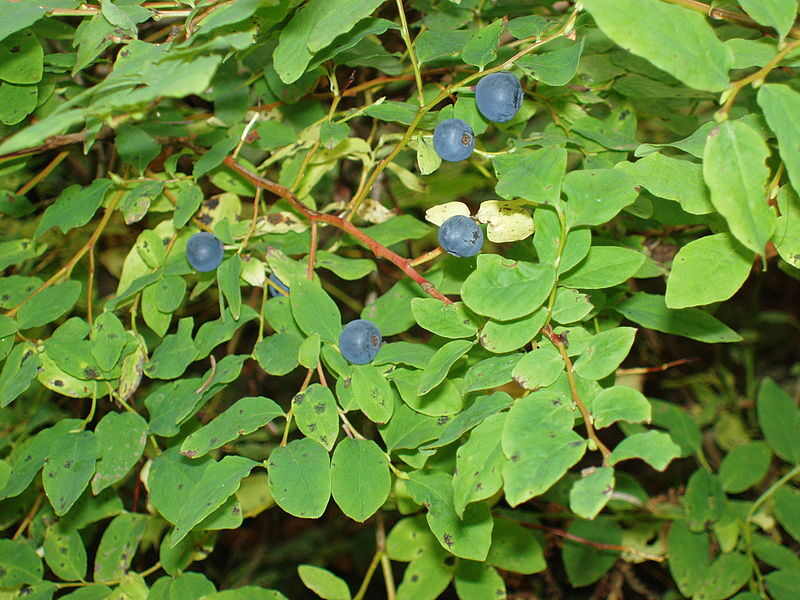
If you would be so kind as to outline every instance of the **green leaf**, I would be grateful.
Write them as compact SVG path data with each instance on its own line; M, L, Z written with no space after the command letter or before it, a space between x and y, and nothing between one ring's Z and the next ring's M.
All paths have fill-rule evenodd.
M124 478L140 458L145 447L148 426L144 419L135 413L128 412L122 413L108 412L95 427L95 432L99 453L99 457L96 467L96 472L91 483L92 493L96 495L109 486Z
M411 298L420 297L424 295L419 287L408 278L395 284L389 291L378 297L376 301L367 304L361 313L361 318L371 320L379 329L384 337L401 333L414 326L415 322L411 307Z
M40 292L23 305L17 314L18 329L23 330L47 324L68 313L73 307L81 293L82 286L79 281L71 280L52 286Z
M605 428L619 421L624 421L630 423L649 423L651 419L651 405L645 396L639 391L633 388L621 385L604 389L594 398L592 406L592 414L595 428Z
M321 445L312 440L306 438L292 441L284 447L273 448L268 461L269 488L277 504L285 511L294 516L304 518L319 518L324 512L331 495L331 472L329 454Z
M624 327L619 327L601 332L592 337L589 343L575 364L575 372L582 377L595 380L601 379L614 372L628 354L632 346L636 332L636 328Z
M217 270L217 279L219 287L227 302L233 319L238 321L240 316L242 303L241 290L239 279L241 274L241 261L237 253L229 258L223 261Z
M592 246L586 258L559 280L560 284L566 287L581 289L602 289L620 284L635 276L645 262L645 255L627 248L611 246Z
M204 596L203 600L287 600L286 596L276 590L266 589L256 586L243 586L243 587L221 591Z
M416 40L414 45L419 63L422 64L448 56L453 56L461 51L470 40L472 36L469 31L459 30L453 30L433 31L429 30L423 32Z
M553 50L525 56L517 61L517 66L535 79L549 86L563 86L570 82L576 74L581 55L584 47L585 39L581 38L578 42L560 40L552 42Z
M757 401L757 409L758 421L768 444L779 457L787 461L795 463L800 462L800 441L796 434L800 425L800 412L791 397L770 378L765 378L760 385Z
M775 228L776 215L765 200L765 190L770 173L765 163L770 154L769 149L759 133L742 121L727 121L710 133L705 149L703 165L705 181L710 190L713 205L726 220L732 234L744 245L757 254L762 254Z
M682 336L708 343L733 342L741 341L741 336L719 321L713 316L703 310L692 308L677 310L667 308L663 296L638 292L613 308L630 320L646 328L658 331Z
M708 535L704 532L692 532L686 520L673 520L668 537L668 546L670 550L668 558L670 572L683 596L691 597L706 578L710 564L709 555L709 542Z
M668 278L665 300L668 307L672 309L679 309L727 300L737 292L749 275L755 255L727 233L719 233L694 240L680 248L672 263L672 269ZM714 257L714 261L709 261L709 257Z
M318 251L316 258L316 266L320 268L324 268L332 272L342 279L353 281L360 279L377 269L374 261L367 259L363 259L345 258L333 253L325 251Z
M370 365L353 365L351 385L353 393L360 409L370 420L376 423L386 423L391 418L394 404L391 386L381 371Z
M489 417L511 406L513 400L506 392L496 392L491 394L480 396L466 409L461 412L448 422L435 442L425 445L422 449L433 449L445 446L460 438L466 432L483 422Z
M303 434L321 444L329 451L334 447L339 429L339 418L335 399L330 389L319 384L312 384L304 391L294 396L292 402L294 417L298 427Z
M426 517L431 530L443 548L459 557L474 560L485 560L491 543L491 534L493 522L488 506L484 503L471 504L465 510L462 518L458 517L453 504L453 490L449 475L442 472L433 471L427 472L415 471L410 474L406 486L414 501L428 508Z
M779 570L768 574L765 578L768 590L776 600L790 600L794 595L800 584L800 577L797 572L786 570Z
M292 333L275 333L258 342L254 348L254 354L257 361L263 370L272 375L283 376L294 370L299 365L298 354L304 339Z
M331 490L335 502L347 516L356 521L362 523L379 509L387 499L391 488L391 479L387 457L374 441L345 438L338 443L334 452L331 463Z
M95 470L95 464L97 453L97 442L93 433L88 431L82 431L57 437L50 445L48 456L44 466L42 478L45 492L56 514L60 516L66 514L87 486Z
M452 480L453 492L453 506L457 516L462 517L468 504L489 498L503 487L502 470L505 459L502 452L501 439L507 413L500 413L489 416L479 425L472 430L468 440L458 448L456 459L456 470Z
M174 184L178 187L175 192L176 202L176 206L173 218L173 222L176 228L180 228L184 227L199 208L203 200L203 193L201 188L194 182L187 180L182 180Z
M383 343L377 355L372 364L376 366L387 364L402 364L421 369L425 367L435 352L435 349L424 344L400 341L400 342Z
M768 84L760 87L757 98L768 124L777 137L781 157L786 167L789 177L795 190L800 189L800 158L793 149L793 145L800 136L800 129L790 116L800 109L800 94L788 86L776 84ZM784 0L786 4L792 4L790 24L793 23L797 11L796 0ZM767 5L778 0L765 0L765 5Z
M421 555L431 550L436 550L448 556L440 546L427 524L424 514L416 514L416 515L400 519L392 528L386 540L386 554L392 561L409 562Z
M543 346L523 355L512 371L514 380L522 387L529 390L533 390L550 386L564 371L564 363L560 353L551 346Z
M496 354L501 354L522 348L538 335L547 320L547 311L543 307L532 314L521 318L503 322L491 320L486 323L479 335L479 342L484 348Z
M456 569L454 583L459 599L464 600L500 600L506 597L506 588L504 580L493 567L479 562L462 560L458 562Z
M178 331L174 334L168 335L155 350L150 361L145 365L144 370L148 377L155 379L175 379L181 376L189 365L194 362L197 351L191 336L193 325L193 317L181 318L178 324Z
M417 390L418 395L422 396L430 392L444 381L453 365L473 347L474 342L466 340L454 340L440 347L430 360L427 366L422 372Z
M138 173L142 173L147 167L161 152L161 146L146 130L139 126L123 124L116 131L116 147L123 162L133 166Z
M608 502L614 490L615 482L614 469L610 467L600 467L592 471L574 483L570 491L570 509L578 516L585 519L594 519Z
M586 445L584 440L573 431L574 418L572 408L555 395L548 394L542 397L526 396L517 400L508 414L502 437L502 447L507 460L503 468L506 500L512 506L516 506L546 491L561 478L584 454Z
M664 3L659 0L587 0L583 5L591 13L602 32L629 52L642 57L675 77L691 88L719 93L729 85L728 72L731 66L732 58L703 15L691 11L682 7ZM681 44L673 43L675 32L681 32Z
M758 441L744 444L735 447L725 456L720 467L719 476L723 489L728 493L741 493L758 484L766 475L771 462L772 454L768 446L763 442Z
M37 83L42 79L43 69L44 52L41 44L32 30L26 29L12 34L0 41L0 80L15 84L32 84Z
M463 303L457 302L450 304L445 304L439 300L432 298L412 298L411 303L411 308L415 319L420 326L437 335L447 338L462 338L474 336L477 332L479 319L467 309Z
M744 10L749 15L756 21L762 25L773 28L777 30L781 38L785 38L788 34L794 24L797 14L798 7L797 0L739 0L739 3Z
M314 54L332 42L338 36L349 31L363 18L367 17L381 4L383 0L363 0L330 2L326 0L312 0L299 10L288 23L282 28L278 45L273 55L275 69L283 82L289 84L299 79L304 73Z
M788 487L781 487L775 493L775 515L782 527L796 540L800 540L800 493Z
M520 150L514 153L493 157L492 162L498 181L495 190L498 195L507 200L520 198L537 203L555 205L560 201L561 188L567 166L567 153L565 149L555 146L549 146L536 151Z
M104 312L96 318L91 331L91 354L102 370L111 370L118 362L127 343L125 329L120 320L111 312Z
M439 423L439 419L419 413L400 401L396 401L393 416L387 424L379 426L379 430L388 452L404 449L415 449L426 442L436 439L446 424Z
M441 596L452 579L455 568L452 555L437 546L431 548L427 548L411 561L405 571L401 582L397 589L397 600L435 600Z
M17 588L26 584L34 584L41 580L43 575L43 565L33 546L22 540L1 539L0 544L0 568L2 572L0 576L0 585L4 588Z
M490 24L479 28L468 42L464 46L461 55L462 59L465 63L477 66L482 69L488 64L495 60L497 56L497 48L503 28L503 19L498 19Z
M477 269L467 278L462 287L462 299L469 308L475 312L499 320L506 321L529 315L542 305L549 295L555 280L555 273L552 267L544 265L506 259L494 254L480 254L477 260Z
M219 508L239 487L241 481L259 463L240 456L226 456L218 462L212 462L204 471L200 479L187 494L189 498L203 499L199 502L185 503L182 508L175 523L175 527L170 536L170 545L173 546L186 536L190 530Z
M563 546L562 557L569 582L576 587L586 586L600 579L615 563L619 557L619 552L610 550L596 548L592 545L566 540ZM622 541L622 531L618 524L608 518L601 516L591 521L575 520L569 525L567 532L572 535L593 542L606 545L620 545Z
M135 555L140 541L144 535L149 518L148 515L125 512L115 517L106 528L100 541L96 556L93 576L96 581L107 581L120 578L126 573Z
M667 156L657 152L633 163L625 162L620 163L616 166L630 175L635 184L643 187L653 195L680 203L682 209L691 214L700 215L710 213L714 211L708 189L705 184L701 165L690 161Z
M639 458L649 464L658 471L663 471L672 460L680 456L680 447L675 444L669 434L657 431L649 431L642 433L637 433L627 437L614 448L609 460L610 464L614 465L624 460Z
M800 269L800 199L791 186L785 185L778 192L778 204L781 215L777 220L776 230L773 241L780 257L795 268Z
M624 208L634 202L638 194L634 180L620 169L587 169L568 172L564 180L564 191L569 199L566 205L566 215L568 227L573 228L584 225L600 225L610 220Z
M464 392L467 393L483 390L488 390L503 385L512 381L512 377L513 369L523 354L517 353L507 355L490 357L474 364L467 370L464 380Z
M732 596L748 581L752 573L752 566L749 559L745 555L738 553L727 553L719 556L705 573L703 579L695 592L695 597L710 600L723 600Z
M308 335L315 333L319 334L322 340L336 344L342 327L339 310L335 303L322 288L320 284L303 279L291 282L290 302L294 318L301 330Z
M107 193L112 188L112 182L107 179L96 179L88 186L72 185L66 188L59 196L54 203L47 207L34 234L34 238L38 238L47 231L56 226L64 233L78 227L82 227L88 223L102 204Z
M351 594L346 582L325 569L311 565L299 565L297 569L298 574L306 587L325 600L350 600Z
M593 307L588 296L573 289L560 287L557 291L554 304L552 308L552 319L556 322L562 324L574 323L581 320L592 311Z
M510 519L498 518L495 523L492 533L492 543L486 559L487 563L499 568L516 573L530 574L543 571L546 567L543 551L538 539L527 529L520 524Z
M39 356L36 352L34 346L27 342L16 344L7 357L0 373L0 407L6 407L28 388L38 373L41 363Z
M275 419L284 415L283 410L273 401L264 397L259 396L242 398L205 425L195 431L186 438L181 445L181 454L191 458L196 458L204 456L211 450L235 440L239 437L253 432Z

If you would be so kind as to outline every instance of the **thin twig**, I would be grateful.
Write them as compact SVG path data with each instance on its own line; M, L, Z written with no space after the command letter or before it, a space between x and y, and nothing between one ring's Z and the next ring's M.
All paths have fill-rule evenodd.
M38 184L45 178L69 155L69 151L61 151L35 176L22 186L19 189L16 193L16 195L23 195Z
M662 372L674 367L698 361L698 358L690 358L686 359L680 359L668 362L655 367L642 367L622 369L618 369L616 372L617 375L633 375Z
M720 20L725 20L762 31L766 33L773 33L772 29L761 25L745 14L714 7L709 4L695 0L661 0L668 3L674 4L702 13L709 17ZM800 37L800 28L793 28L789 34L792 37Z

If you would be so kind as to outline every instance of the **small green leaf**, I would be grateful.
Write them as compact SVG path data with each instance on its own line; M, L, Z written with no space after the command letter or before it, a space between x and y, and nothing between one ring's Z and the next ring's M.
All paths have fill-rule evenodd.
M87 486L95 470L95 463L97 455L97 443L94 434L88 431L82 431L57 437L52 443L49 449L49 454L44 465L42 478L45 491L56 514L60 516L66 514Z
M303 341L298 351L298 362L303 366L309 369L316 369L319 363L319 357L321 348L320 343L320 336L317 334L313 334L303 340Z
M425 445L423 449L433 449L445 446L460 438L466 432L483 422L489 417L511 406L513 400L506 392L496 392L491 394L479 396L469 407L462 411L446 424L438 438L432 443Z
M564 362L559 352L553 347L548 345L536 349L523 355L512 371L514 380L525 389L533 390L550 386L564 371Z
M3 588L17 588L26 584L34 584L41 580L43 575L43 567L42 562L32 545L22 540L1 539L0 546L0 584Z
M376 423L386 423L391 418L394 404L391 386L383 374L376 368L370 365L353 365L351 380L352 392L362 412L372 421Z
M773 210L764 199L767 181L770 175L766 162L770 152L762 136L743 121L726 121L710 133L705 149L703 165L705 181L711 192L711 199L715 208L726 220L732 234L745 246L755 253L763 254L765 246L775 230L776 216Z
M240 436L249 434L284 414L282 409L273 401L268 398L258 396L242 398L205 425L195 431L186 438L181 445L181 454L190 458L196 458L204 456L211 450L235 440Z
M615 564L619 557L619 552L615 551L597 548L593 545L566 540L563 546L562 557L569 582L576 587L586 586L598 580ZM619 546L622 542L622 530L617 523L606 517L600 516L591 521L576 519L569 525L567 532L582 539L601 544L613 546Z
M345 438L338 443L334 452L331 463L331 488L333 497L336 503L347 516L358 522L363 522L377 511L387 499L391 488L391 478L387 458L374 441Z
M505 459L503 455L501 444L502 433L506 417L505 412L489 416L479 425L472 430L467 441L459 447L456 457L456 470L452 480L453 492L453 506L457 515L462 518L467 505L489 498L502 488L502 470Z
M675 310L666 307L665 298L659 295L638 292L622 302L614 308L628 319L646 328L658 331L682 336L708 343L735 342L741 341L742 337L710 314L702 310L694 308Z
M346 582L325 569L310 565L299 565L297 569L298 574L306 587L325 600L350 600L351 594Z
M726 498L718 477L702 468L695 471L689 479L683 499L687 514L690 529L697 531L702 531L708 522L714 523L720 519L724 513Z
M49 206L45 211L34 235L36 239L56 226L64 233L78 227L82 227L88 223L102 204L107 193L112 188L112 182L108 179L98 179L93 181L91 185L84 187L77 185L72 185L63 190L54 203Z
M637 390L630 387L620 385L604 389L593 399L592 411L595 428L605 428L619 421L624 421L630 423L649 423L651 419L651 405L645 396Z
M107 581L120 578L126 573L136 553L138 545L144 534L149 519L149 515L125 512L115 517L107 526L100 541L96 556L93 576L96 581Z
M319 518L324 512L331 496L331 472L329 454L318 442L306 438L292 441L284 447L273 448L268 461L268 478L270 490L277 504L285 511L294 516L304 518Z
M464 512L462 519L458 517L453 504L453 491L449 475L440 471L415 471L410 474L406 485L409 492L416 502L424 505L428 508L427 519L430 528L443 548L459 557L474 560L485 560L491 543L491 534L493 522L488 506L484 503L477 503L469 505Z
M452 555L440 547L436 546L422 550L410 563L403 574L403 578L397 589L397 600L436 600L447 588L453 576L455 568Z
M475 600L484 599L501 600L506 598L506 586L504 580L492 566L478 562L461 560L457 564L454 581L455 588L460 600Z
M237 253L224 261L217 269L217 278L219 287L227 302L234 320L238 320L240 316L242 302L240 282L241 268L241 261Z
M733 552L720 555L705 573L703 579L695 592L695 597L710 600L722 600L729 598L745 585L752 574L752 566L750 560L743 554Z
M668 558L670 572L683 596L692 597L707 576L710 564L709 555L709 542L708 535L704 532L693 532L689 527L687 521L682 519L673 521L668 538L668 546L670 550Z
M793 489L788 487L780 487L775 494L775 515L782 526L795 540L800 540L800 493Z
M257 361L263 370L272 375L280 376L285 375L294 370L299 364L298 354L304 339L293 333L275 333L258 342L254 348L254 354Z
M123 124L116 131L116 147L123 162L133 166L138 173L142 173L147 167L161 152L161 145L144 129L140 126Z
M575 372L582 377L595 380L601 379L614 372L628 354L632 346L636 332L636 328L624 327L618 327L609 330L603 331L592 337L589 343L575 364Z
M523 354L517 353L499 356L494 356L480 361L474 364L467 370L464 380L464 392L467 393L483 390L488 390L503 385L512 381L512 376L513 370Z
M45 289L31 298L27 303L22 306L17 314L17 320L20 331L50 323L69 312L77 301L81 293L82 287L80 281L70 280Z
M301 330L308 335L318 333L323 341L336 344L342 327L339 310L335 303L322 288L320 284L303 279L291 282L290 302L294 318Z
M547 310L542 307L531 314L517 319L502 322L493 320L489 320L480 332L479 341L482 347L495 354L502 354L523 348L535 337L539 334L547 319Z
M319 384L312 384L304 391L294 396L292 403L295 420L300 431L308 437L315 440L321 444L329 451L334 447L339 429L339 418L335 399L330 389Z
M15 84L32 84L37 83L42 79L43 71L44 50L33 30L27 29L11 34L0 42L0 80Z
M453 365L473 347L474 343L467 340L454 340L446 344L439 348L430 360L428 365L422 372L417 390L418 395L422 396L430 392L444 381Z
M584 47L585 39L582 38L576 42L568 41L562 38L561 40L554 40L547 49L552 51L541 52L523 57L517 61L517 66L535 79L549 86L563 86L570 82L576 74L581 55Z
M781 38L785 38L788 34L795 22L798 8L797 4L797 0L738 0L741 7L756 21L762 25L773 28L777 30Z
M15 345L7 357L0 373L0 407L6 407L28 388L38 373L41 361L32 344L26 342Z
M592 246L584 260L560 279L559 283L566 287L581 289L602 289L618 285L635 276L645 262L645 255L627 248L611 246Z
M128 341L124 327L119 319L111 312L104 312L96 318L91 331L91 352L101 369L110 370L117 364Z
M155 350L150 361L145 366L145 372L151 379L175 379L181 376L189 365L194 362L197 351L191 336L193 327L193 317L181 318L178 324L178 331L174 334L168 335Z
M507 200L520 198L537 203L555 205L560 201L561 188L566 169L567 153L565 149L555 146L548 146L537 151L520 150L514 153L501 155L493 158L492 162L498 181L495 190L498 195Z
M626 438L615 447L610 457L610 464L614 465L624 460L639 458L643 460L659 471L663 471L672 460L680 456L680 448L672 440L669 434L656 431L649 431L642 433L636 433Z
M108 412L95 427L95 434L99 451L99 457L96 467L96 472L91 483L92 493L96 495L109 486L124 478L140 458L145 447L148 426L142 417L135 413L128 412L122 413Z
M566 209L567 224L570 229L584 225L601 225L612 219L624 208L634 202L638 194L633 179L620 169L583 169L569 172L564 180L564 191L568 198Z
M412 298L411 303L411 309L418 324L425 329L446 338L464 338L474 336L477 332L479 319L467 309L463 303L457 302L450 304L445 304L435 298Z
M759 424L767 442L775 453L784 460L795 463L800 462L800 440L796 434L800 427L800 412L791 397L770 378L765 378L760 385L757 401L757 412Z
M734 447L724 458L720 467L719 476L724 490L728 493L741 493L760 482L766 475L771 462L772 454L768 446L763 442L752 442Z
M545 571L546 565L542 548L537 537L531 534L530 530L513 520L502 518L497 518L492 533L492 543L486 559L487 563L499 568L516 573L529 574Z
M473 36L464 46L461 55L462 59L465 63L477 66L482 69L497 57L497 48L503 28L503 19L498 19L488 25L478 28Z
M594 519L610 499L613 492L615 484L614 469L609 467L601 467L594 470L574 483L570 491L570 508L579 517L587 519Z
M467 278L462 287L462 299L469 308L475 312L497 320L506 321L529 315L542 305L549 295L555 280L555 273L552 267L544 265L506 259L494 254L480 254L477 261L477 269Z
M348 258L342 257L337 254L325 251L318 251L316 258L316 267L323 268L329 270L341 278L349 281L361 279L376 270L376 265L372 260L366 259Z

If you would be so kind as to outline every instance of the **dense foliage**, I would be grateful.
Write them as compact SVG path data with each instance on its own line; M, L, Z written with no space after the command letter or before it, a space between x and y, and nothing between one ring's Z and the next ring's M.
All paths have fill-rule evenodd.
M258 600L289 597L495 600L499 598L660 598L796 600L800 592L800 419L795 384L800 268L800 28L794 28L798 0L580 0L164 0L0 0L0 529L0 599Z

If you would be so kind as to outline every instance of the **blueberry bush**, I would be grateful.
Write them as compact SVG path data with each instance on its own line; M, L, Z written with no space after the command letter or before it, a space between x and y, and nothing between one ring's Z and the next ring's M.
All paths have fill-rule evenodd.
M250 600L292 598L423 600L658 598L796 600L800 595L800 426L797 341L800 328L800 29L793 0L0 0L0 564L0 600Z

